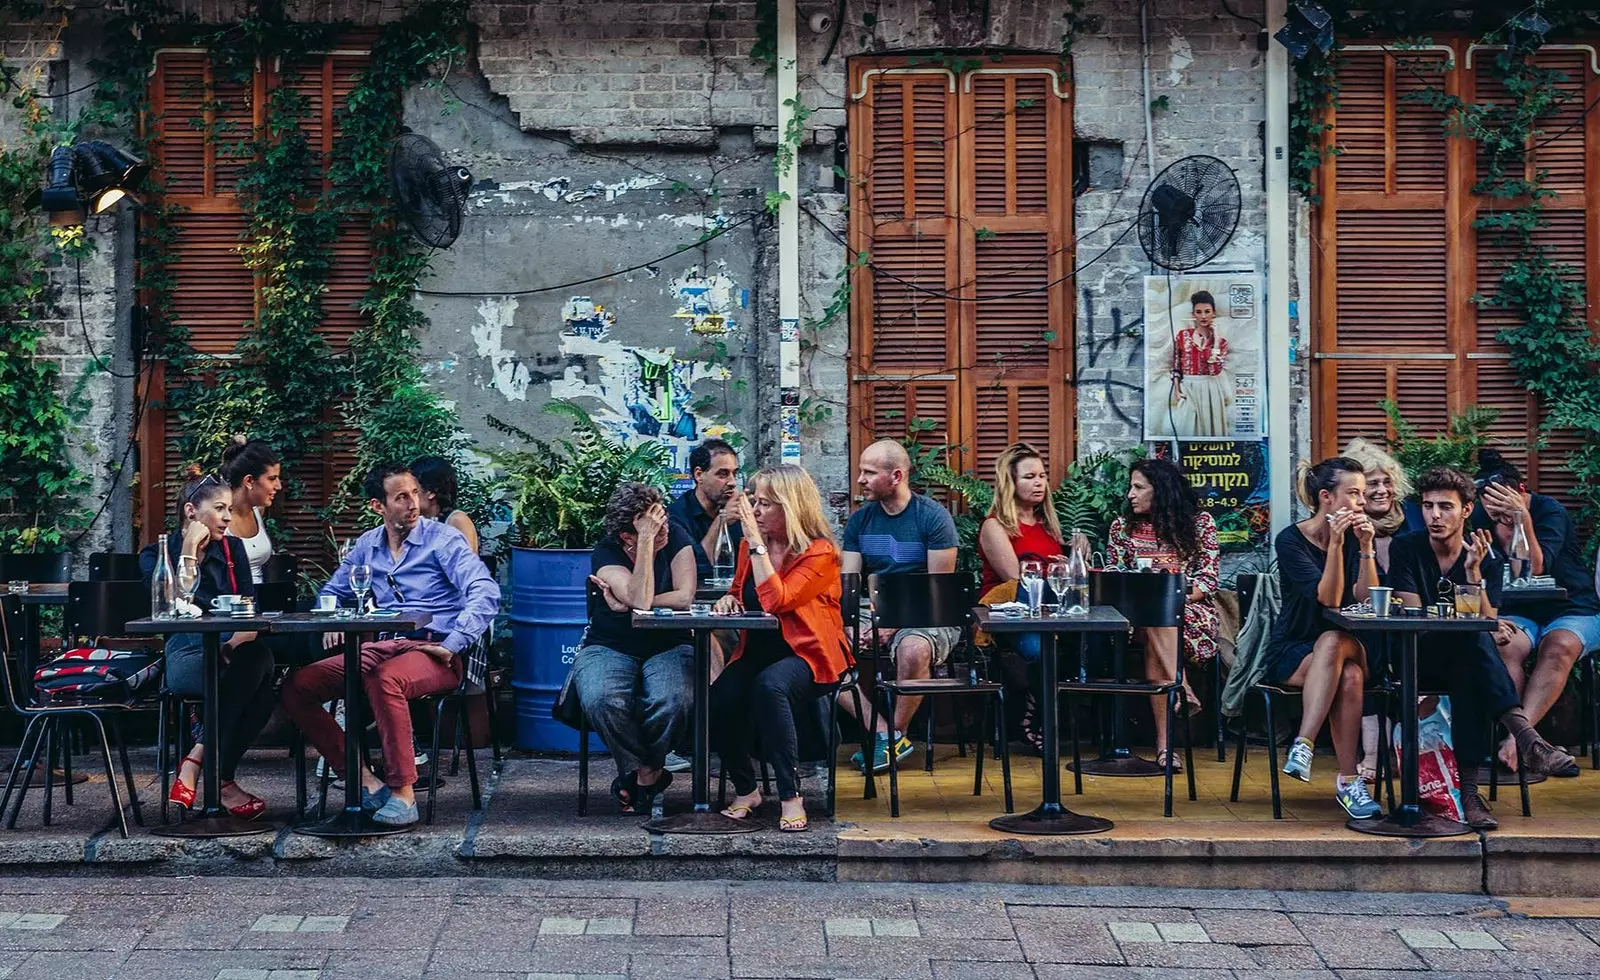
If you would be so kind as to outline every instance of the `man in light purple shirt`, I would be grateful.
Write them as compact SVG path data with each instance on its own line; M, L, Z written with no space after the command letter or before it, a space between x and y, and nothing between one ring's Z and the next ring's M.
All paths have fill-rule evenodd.
M414 790L416 778L409 700L454 690L467 678L472 684L482 683L485 661L482 638L498 611L501 594L495 580L459 531L442 523L420 519L418 482L404 466L376 467L363 484L369 505L384 523L360 536L321 594L347 599L355 597L349 583L350 568L364 564L371 569L371 592L379 607L432 614L429 628L415 633L384 636L361 647L362 680L383 745L385 780L362 769L362 801L376 822L401 827L418 821ZM328 763L344 778L345 734L322 704L344 691L344 655L338 654L296 671L282 689L284 709ZM334 649L343 643L342 634L325 634L324 649Z

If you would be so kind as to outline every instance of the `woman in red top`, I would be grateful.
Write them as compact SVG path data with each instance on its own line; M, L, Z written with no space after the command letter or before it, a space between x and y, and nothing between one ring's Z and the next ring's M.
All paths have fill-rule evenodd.
M719 615L755 609L775 615L780 623L777 631L748 631L741 638L711 690L713 733L723 770L733 782L737 796L723 814L736 819L748 819L763 802L751 761L754 739L759 733L762 756L773 766L781 803L780 831L806 831L807 819L796 775L798 753L795 715L837 683L850 661L841 612L840 554L817 487L807 472L795 465L765 468L755 475L749 496L735 492L724 510L743 525L744 536L730 592L715 605Z
M1227 410L1231 400L1230 383L1225 371L1228 343L1217 335L1215 326L1216 312L1215 300L1210 292L1201 290L1191 296L1192 327L1178 332L1174 340L1172 360L1172 411L1173 435L1185 437L1226 437L1229 433Z

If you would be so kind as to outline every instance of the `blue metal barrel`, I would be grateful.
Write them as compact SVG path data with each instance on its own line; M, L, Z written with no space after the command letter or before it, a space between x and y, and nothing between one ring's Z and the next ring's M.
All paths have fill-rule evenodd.
M512 550L511 573L514 664L512 684L516 707L516 748L535 751L578 752L578 733L551 717L551 708L571 666L587 622L586 585L591 563L591 551L518 548ZM598 738L591 736L590 751L601 752L605 750Z

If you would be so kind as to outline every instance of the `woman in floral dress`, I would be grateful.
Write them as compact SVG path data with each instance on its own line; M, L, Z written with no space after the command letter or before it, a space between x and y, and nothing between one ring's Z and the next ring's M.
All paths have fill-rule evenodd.
M1218 617L1214 597L1219 588L1219 547L1215 523L1210 515L1200 510L1194 490L1177 466L1168 460L1143 460L1132 466L1127 513L1114 521L1109 531L1109 560L1115 567L1134 568L1138 559L1149 559L1154 570L1185 573L1188 587L1184 613L1183 650L1191 663L1204 663L1216 656L1218 648ZM1157 682L1169 682L1177 672L1178 636L1177 628L1152 628L1144 631L1147 679ZM1169 750L1164 694L1150 698L1155 719L1157 762L1164 765ZM1180 711L1189 715L1200 709L1200 703L1185 680Z

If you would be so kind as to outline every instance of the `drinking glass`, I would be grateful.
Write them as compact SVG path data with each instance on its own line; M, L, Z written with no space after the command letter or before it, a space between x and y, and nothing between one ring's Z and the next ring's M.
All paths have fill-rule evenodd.
M190 604L194 603L194 595L198 582L198 564L192 560L186 557L181 559L176 573L179 590L184 600Z
M1481 586L1470 584L1463 584L1456 587L1454 602L1458 617L1467 618L1477 618L1481 613Z
M1058 556L1050 561L1047 571L1048 583L1058 605L1066 602L1066 591L1068 576L1068 563L1065 557Z
M372 571L370 565L364 564L356 564L351 567L349 579L350 585L357 598L357 607L358 613L366 613L368 598L371 592L372 580Z
M1022 601L1027 603L1029 617L1039 617L1043 590L1043 583L1041 563L1037 561L1024 561L1021 565L1020 584L1022 588Z

